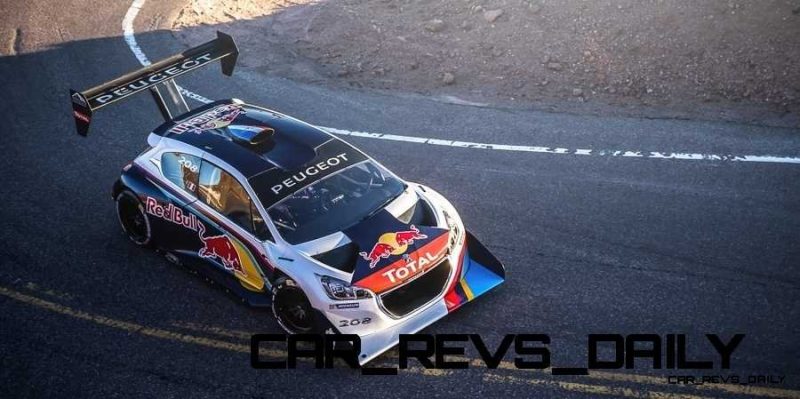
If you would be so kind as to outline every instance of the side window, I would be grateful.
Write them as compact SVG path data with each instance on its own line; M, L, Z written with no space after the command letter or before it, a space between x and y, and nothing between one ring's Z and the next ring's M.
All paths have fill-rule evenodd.
M196 195L197 191L198 177L200 171L201 159L195 156L181 153L166 152L162 156L161 163L161 167L164 177L185 190Z
M247 231L262 239L269 235L266 225L260 216L243 186L231 175L220 168L204 160L200 169L198 189L198 198L205 203L210 206Z

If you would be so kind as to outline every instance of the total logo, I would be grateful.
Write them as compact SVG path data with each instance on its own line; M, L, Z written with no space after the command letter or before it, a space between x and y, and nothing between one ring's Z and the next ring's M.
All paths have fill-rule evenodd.
M381 259L394 253L403 254L401 258L385 266L384 266L353 283L360 287L368 289L376 293L381 293L403 284L421 275L440 264L441 259L448 253L449 234L445 232L428 240L413 252L407 254L402 252L407 250L410 242L417 239L430 238L415 229L393 233L394 237L387 237L381 236L385 241L376 243L370 254L387 254L374 259ZM388 244L391 248L382 253L382 244ZM405 241L403 245L391 241Z
M419 256L418 260L413 260L400 267L392 268L380 274L387 278L391 284L404 280L410 276L413 276L422 273L429 266L434 264L441 256L446 248L443 251L435 255L427 252Z
M421 234L419 230L414 225L410 225L410 230L404 231L384 233L380 236L370 252L360 252L359 255L364 259L370 262L369 267L373 269L382 258L387 258L391 255L403 255L407 250L409 245L414 243L414 240L419 240L428 238L426 234Z

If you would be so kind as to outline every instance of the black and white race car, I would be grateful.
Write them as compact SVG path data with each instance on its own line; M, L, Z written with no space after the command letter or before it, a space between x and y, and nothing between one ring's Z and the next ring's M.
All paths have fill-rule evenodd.
M220 33L217 39L83 92L71 91L73 114L79 134L86 136L95 110L146 89L151 92L166 121L148 135L148 148L125 167L112 192L122 229L135 244L162 250L171 261L197 269L256 306L271 306L278 323L289 333L321 332L358 334L362 341L359 361L363 364L397 343L399 334L415 333L505 281L505 267L464 228L457 212L447 200L431 188L402 180L366 154L323 130L283 114L234 99L218 101L189 110L173 78L220 59L224 74L231 75L239 52L230 36Z

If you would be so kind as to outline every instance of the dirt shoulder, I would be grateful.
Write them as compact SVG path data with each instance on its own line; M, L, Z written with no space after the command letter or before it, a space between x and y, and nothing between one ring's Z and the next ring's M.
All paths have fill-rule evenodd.
M217 29L230 31L240 44L244 67L305 82L419 93L444 98L451 96L474 102L579 112L612 112L635 116L728 120L797 127L800 121L800 0L675 1L487 0L396 1L330 0L319 2L279 0L191 0L175 21L176 35L188 44L205 40Z

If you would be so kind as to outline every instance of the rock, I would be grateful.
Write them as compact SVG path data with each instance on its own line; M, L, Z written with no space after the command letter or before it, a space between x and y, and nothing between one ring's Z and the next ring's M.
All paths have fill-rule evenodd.
M551 60L551 57L549 55L545 55L542 60L543 65L544 64L548 64Z
M578 96L582 96L583 94L583 90L579 88L574 88L572 91L572 95L577 97Z
M560 71L563 69L563 65L561 63L557 62L550 62L548 63L547 64L547 68L554 71Z
M483 16L486 21L490 23L493 23L504 13L502 9L496 9L492 10L484 11Z
M342 77L344 77L348 75L349 73L349 71L345 68L344 68L337 71L337 76Z
M433 19L426 22L425 21L424 28L429 31L435 33L437 32L441 32L445 27L445 22L440 19Z
M445 85L450 85L454 83L455 81L455 77L453 73L447 72L443 74L442 81Z
M542 7L541 5L537 4L530 4L529 7L530 12L533 14L537 14L541 11Z

